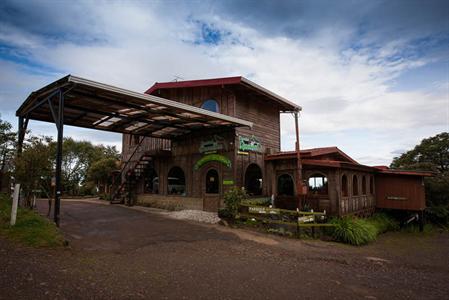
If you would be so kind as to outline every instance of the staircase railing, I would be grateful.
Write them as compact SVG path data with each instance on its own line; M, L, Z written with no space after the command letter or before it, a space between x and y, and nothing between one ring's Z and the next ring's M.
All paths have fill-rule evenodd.
M136 146L134 150L129 158L122 167L119 174L118 178L120 179L120 185L115 189L113 195L112 193L111 202L112 200L113 202L117 195L123 187L126 182L126 180L122 180L124 171L132 168L131 167L127 168L130 163L134 162L134 166L136 166L139 161L139 159L133 161L134 156L138 153L139 153L138 149L140 149L142 144L145 139L146 138L141 138L139 142ZM141 155L142 157L144 153L142 151Z

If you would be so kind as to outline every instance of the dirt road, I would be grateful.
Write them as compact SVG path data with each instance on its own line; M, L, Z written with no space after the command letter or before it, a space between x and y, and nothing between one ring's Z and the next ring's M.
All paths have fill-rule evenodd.
M346 299L350 298L369 299L444 299L449 297L449 237L448 233L429 235L395 233L383 235L378 242L372 245L358 248L328 242L290 240L243 230L230 229L216 225L205 225L170 219L156 213L148 213L117 206L75 202L63 202L61 227L70 241L69 249L48 250L19 247L0 238L0 299L134 299L138 298L191 299ZM45 202L40 202L40 210L45 211Z

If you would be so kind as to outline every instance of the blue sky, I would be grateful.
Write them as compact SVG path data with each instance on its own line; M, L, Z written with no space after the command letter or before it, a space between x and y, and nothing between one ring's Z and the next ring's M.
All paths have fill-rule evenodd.
M192 79L242 75L301 105L304 109L301 118L302 146L306 148L336 145L361 163L374 165L388 164L394 156L412 147L423 138L449 130L449 1L262 1L39 1L3 0L0 4L0 90L1 118L17 124L13 113L30 92L67 74L72 74L138 91L144 91L156 81L169 81L177 77ZM121 135L68 127L64 133L78 139L88 139L96 143L120 145ZM294 129L292 116L282 116L282 149L293 149ZM51 124L30 122L33 134L55 135L55 130Z

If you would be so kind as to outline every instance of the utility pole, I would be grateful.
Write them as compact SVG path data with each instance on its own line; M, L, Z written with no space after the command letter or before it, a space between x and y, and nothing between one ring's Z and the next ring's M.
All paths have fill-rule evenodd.
M294 112L295 125L296 139L296 190L298 199L298 203L297 208L301 210L302 202L301 204L301 199L303 195L302 173L302 167L300 151L300 144L299 123L299 109Z

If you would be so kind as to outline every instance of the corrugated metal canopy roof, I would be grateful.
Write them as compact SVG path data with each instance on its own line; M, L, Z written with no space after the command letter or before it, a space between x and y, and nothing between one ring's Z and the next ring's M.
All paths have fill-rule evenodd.
M32 93L18 109L16 115L35 120L54 122L51 105L57 107L57 93L60 89L64 94L64 124L80 127L162 138L172 138L189 133L193 130L222 127L236 127L240 126L253 127L251 122L166 99L142 93L132 91L101 83L74 76L68 75Z

